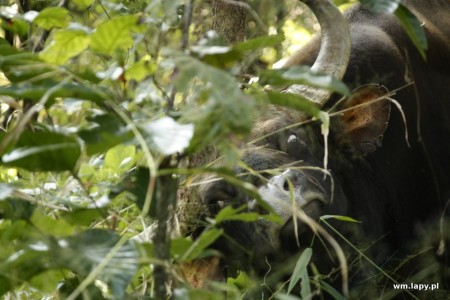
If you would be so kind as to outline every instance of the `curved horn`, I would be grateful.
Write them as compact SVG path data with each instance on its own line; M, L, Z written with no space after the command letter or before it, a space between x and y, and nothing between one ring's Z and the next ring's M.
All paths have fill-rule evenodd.
M329 75L339 79L342 79L347 67L349 61L351 46L351 40L347 22L335 5L328 0L302 0L311 10L317 18L321 28L321 47L317 58L311 69L312 71ZM322 107L326 102L331 94L327 91L303 85L293 85L285 90L285 92L298 94L307 98L316 103Z

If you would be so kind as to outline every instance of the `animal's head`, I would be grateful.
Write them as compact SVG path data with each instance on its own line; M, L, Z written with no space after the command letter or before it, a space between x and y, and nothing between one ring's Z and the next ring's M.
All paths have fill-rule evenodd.
M281 216L281 223L262 220L254 223L232 222L224 225L228 235L246 248L257 251L262 255L268 255L283 249L297 247L298 241L304 241L303 245L311 241L303 239L305 231L310 233L308 219L318 221L319 217L326 214L337 215L346 215L348 204L340 182L335 173L336 168L351 170L352 160L368 155L381 146L382 137L387 127L390 114L390 101L383 99L386 91L382 86L368 85L358 90L338 108L343 112L336 115L331 125L334 129L326 144L317 123L276 133L276 140L286 139L278 144L277 148L261 146L249 146L244 151L240 162L234 169L241 179L251 183L257 188L260 197L256 199L238 187L224 180L213 180L199 187L198 194L203 204L208 208L212 217L228 204L237 207L247 205L249 211L254 211L264 214L271 212ZM324 168L325 154L329 163L329 169Z
M223 243L218 247L235 253L246 249L263 256L279 250L284 244L295 244L307 227L302 224L301 211L316 221L322 214L345 214L347 204L338 179L333 177L333 172L324 169L324 156L329 151L332 164L331 150L324 142L319 130L313 126L302 126L292 129L283 130L284 126L300 121L287 112L286 116L282 112L272 115L268 112L255 126L253 137L268 136L257 145L249 146L243 150L242 163L235 166L235 173L240 174L250 173L241 178L257 186L260 196L257 201L242 190L224 180L213 180L200 186L197 192L202 204L209 209L207 213L213 216L227 205L241 206L247 204L249 211L273 211L281 217L283 223L277 224L266 221L252 223L246 222L231 222L224 224L227 234L235 240L234 244ZM390 108L387 100L378 101L386 92L384 88L377 86L365 86L355 92L353 96L340 106L342 113L334 118L338 120L330 147L337 145L336 153L342 148L350 148L349 152L361 154L372 152L379 146L389 118ZM311 68L315 71L325 73L341 79L345 72L350 53L350 38L346 25L339 11L328 1L305 1L317 16L322 29L322 43L317 59ZM327 91L298 85L294 85L286 89L286 93L294 93L310 99L323 107L330 96ZM234 245L242 246L238 250Z

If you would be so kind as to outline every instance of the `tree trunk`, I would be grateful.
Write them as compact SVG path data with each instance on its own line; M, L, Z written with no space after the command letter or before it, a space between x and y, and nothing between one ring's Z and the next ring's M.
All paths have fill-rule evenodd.
M225 40L228 44L233 44L244 40L246 31L246 14L244 6L238 4L245 4L245 0L213 0L213 24L212 29L222 35Z

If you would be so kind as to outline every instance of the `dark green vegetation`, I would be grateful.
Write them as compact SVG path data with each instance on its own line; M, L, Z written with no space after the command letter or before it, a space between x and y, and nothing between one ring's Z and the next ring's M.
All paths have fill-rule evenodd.
M228 48L218 36L204 34L211 23L210 2L170 0L105 1L76 0L72 1L20 1L19 7L12 1L1 1L0 76L1 129L0 140L0 295L12 299L38 299L44 297L66 299L125 299L160 298L170 294L177 299L221 299L226 295L231 299L240 299L250 289L258 289L260 283L243 272L227 280L212 283L208 289L192 289L181 276L180 266L200 258L215 255L208 247L223 234L220 224L228 220L255 221L264 217L276 222L276 217L225 207L207 226L196 241L175 234L179 228L175 216L177 186L190 184L184 180L190 175L216 173L255 196L257 188L244 182L230 170L240 154L239 147L252 128L254 119L270 103L301 109L323 121L327 130L327 115L316 106L296 97L288 98L277 92L266 92L261 85L268 83L279 87L294 83L310 84L345 95L349 92L340 82L310 73L307 69L295 68L289 73L260 71L256 59L264 52L264 65L285 56L284 36L278 35L268 36L250 25L247 31L248 40ZM335 298L342 298L341 293L328 285L326 279L308 273L307 266L313 251L309 248L301 254L290 282L275 293L282 299L298 299L285 294L301 286L301 297L306 298L320 287ZM297 1L250 1L262 23L279 29L296 16ZM378 6L376 1L364 1L386 11L400 16L420 50L425 48L420 28L405 10L392 0ZM214 144L224 162L221 168L200 167L186 168L185 160ZM151 224L156 224L144 244L129 240ZM262 77L261 83L250 83L242 79L248 72ZM352 221L345 217L338 217L343 221Z

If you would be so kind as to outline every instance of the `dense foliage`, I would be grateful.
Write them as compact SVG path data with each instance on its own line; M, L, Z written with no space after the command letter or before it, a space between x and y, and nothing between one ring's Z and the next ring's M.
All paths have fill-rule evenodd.
M208 254L207 248L222 232L214 226L229 218L251 221L259 216L228 209L218 216L197 241L179 237L169 238L165 228L142 244L129 239L156 221L165 222L170 218L176 205L176 189L186 175L212 170L183 168L183 159L214 144L230 165L239 154L238 146L251 129L259 107L271 102L301 108L318 117L326 119L317 107L298 99L281 99L277 92L266 93L261 86L266 83L282 86L294 82L311 84L345 94L347 90L342 84L314 74L303 68L292 69L288 75L280 71L263 72L262 82L241 80L249 69L259 71L254 58L262 56L262 62L269 65L290 51L282 33L283 26L294 26L290 16L266 22L275 34L265 36L250 27L248 41L229 47L215 34L206 32L211 13L207 2L199 2L192 11L192 1L171 0L103 1L85 0L63 1L2 1L0 8L0 100L1 104L0 167L0 294L10 298L112 299L154 297L159 295L156 272L166 273L171 283L171 290L177 299L223 298L215 289L238 299L253 283L243 273L237 278L213 285L209 290L193 289L186 285L179 270L180 264ZM306 269L310 254L308 249L301 257L288 289L307 276ZM217 171L254 193L254 187L247 187L224 168ZM311 292L308 281L302 280L302 297ZM265 10L266 1L252 1L252 6ZM391 12L397 1L384 1ZM193 14L192 24L184 22ZM286 2L289 9L298 5ZM269 9L277 9L275 2ZM412 25L412 32L419 27Z

